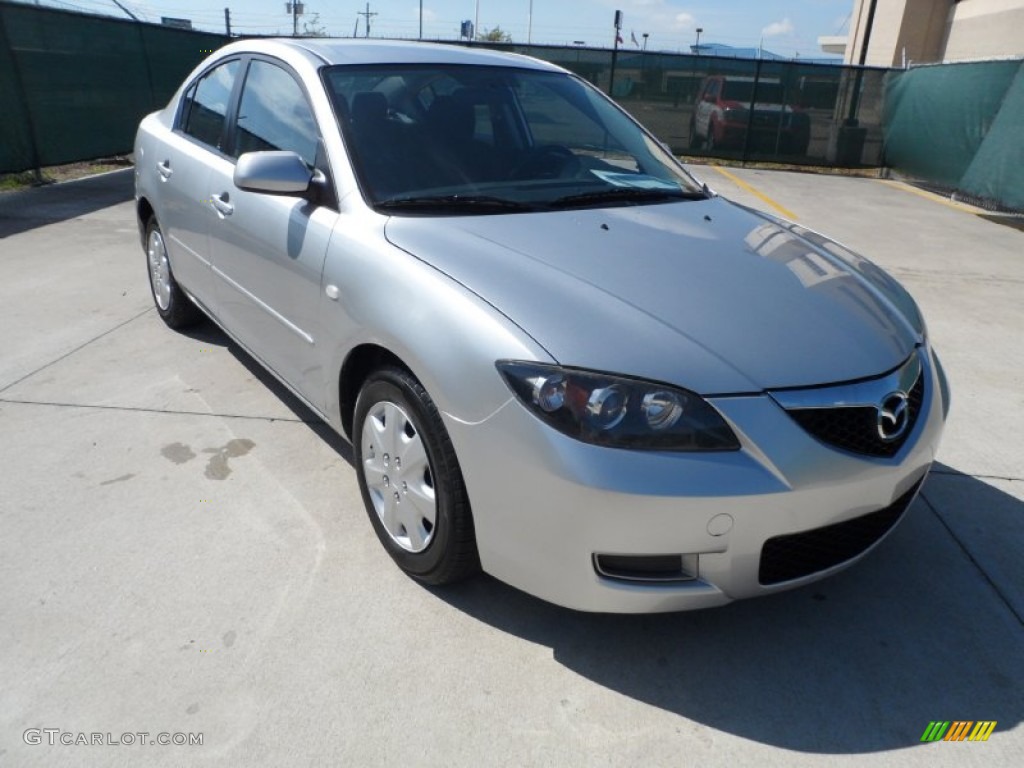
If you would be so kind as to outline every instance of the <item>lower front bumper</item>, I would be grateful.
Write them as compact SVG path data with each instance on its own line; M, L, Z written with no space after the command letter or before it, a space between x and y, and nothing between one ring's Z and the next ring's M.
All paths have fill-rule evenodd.
M513 399L482 423L468 424L446 416L446 423L460 460L472 506L482 566L491 575L548 601L579 610L607 612L655 612L710 607L815 581L856 561L889 531L901 514L864 545L844 551L852 554L793 577L785 551L780 557L782 578L765 577L762 571L765 542L801 533L783 544L814 543L812 532L910 502L932 463L944 421L935 365L926 365L929 384L915 429L897 456L887 460L855 456L819 444L767 396L723 398L712 401L740 435L742 451L702 454L642 452L603 448L576 441L550 429ZM697 577L690 581L651 584L618 580L599 575L593 563L595 555L686 555L686 562L696 563ZM834 530L841 542L864 526L853 525Z

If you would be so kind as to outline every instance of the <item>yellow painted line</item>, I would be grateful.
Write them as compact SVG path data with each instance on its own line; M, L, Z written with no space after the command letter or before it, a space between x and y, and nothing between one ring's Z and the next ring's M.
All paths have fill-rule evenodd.
M711 165L710 167L724 176L738 186L758 198L777 211L785 218L794 221L797 219L796 215L791 211L775 201L746 182L724 168L716 165Z
M984 209L964 203L957 202L938 194L895 180L878 179L883 183L893 188L900 189L918 196L960 211L975 214L988 213Z

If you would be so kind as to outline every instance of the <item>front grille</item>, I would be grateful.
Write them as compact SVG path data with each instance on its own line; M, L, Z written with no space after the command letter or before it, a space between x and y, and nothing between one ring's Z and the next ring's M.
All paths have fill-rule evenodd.
M766 541L762 549L759 571L759 582L763 585L771 585L803 577L838 565L863 553L893 528L907 509L922 482L918 481L911 489L889 506L875 512L839 523L803 532L774 537Z
M908 421L906 429L900 438L891 442L883 441L877 432L877 409L871 406L792 409L787 411L792 418L820 442L848 451L871 456L890 457L895 455L912 432L922 405L924 392L924 375L922 372L907 396Z

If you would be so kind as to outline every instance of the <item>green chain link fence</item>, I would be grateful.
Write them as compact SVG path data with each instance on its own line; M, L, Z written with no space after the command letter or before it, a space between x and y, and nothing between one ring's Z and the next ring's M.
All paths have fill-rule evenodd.
M581 75L612 96L677 153L742 160L843 167L892 167L909 175L1013 208L1024 208L1024 61L999 61L931 66L899 71L791 61L659 53L591 48L486 44L551 61ZM205 56L228 41L226 36L0 1L0 172L17 171L129 152L140 117L164 105L184 77Z
M1006 208L1024 211L1024 60L1009 60L924 66L890 74L886 85L885 162L903 173Z
M0 152L0 171L16 171L130 152L138 121L147 113L163 106L188 72L211 51L226 43L227 37L25 5L0 3Z

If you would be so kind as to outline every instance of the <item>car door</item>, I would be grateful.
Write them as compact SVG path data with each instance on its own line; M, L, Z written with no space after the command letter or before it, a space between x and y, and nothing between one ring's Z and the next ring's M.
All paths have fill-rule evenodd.
M322 153L319 129L307 95L292 72L273 60L252 57L242 85L233 130L231 158L215 161L209 183L211 203L215 218L209 229L218 317L236 338L316 407L324 407L323 372L315 354L321 277L329 239L339 215L335 209L300 196L268 194L239 189L233 184L234 158L251 151L290 150L300 155L309 167L328 167Z
M226 133L226 119L236 80L242 67L238 58L220 63L201 75L186 89L173 129L162 143L153 146L149 155L139 161L152 165L159 179L157 213L164 235L175 278L201 303L209 308L213 299L213 284L209 249L208 230L213 218L208 193L211 161L222 154Z

